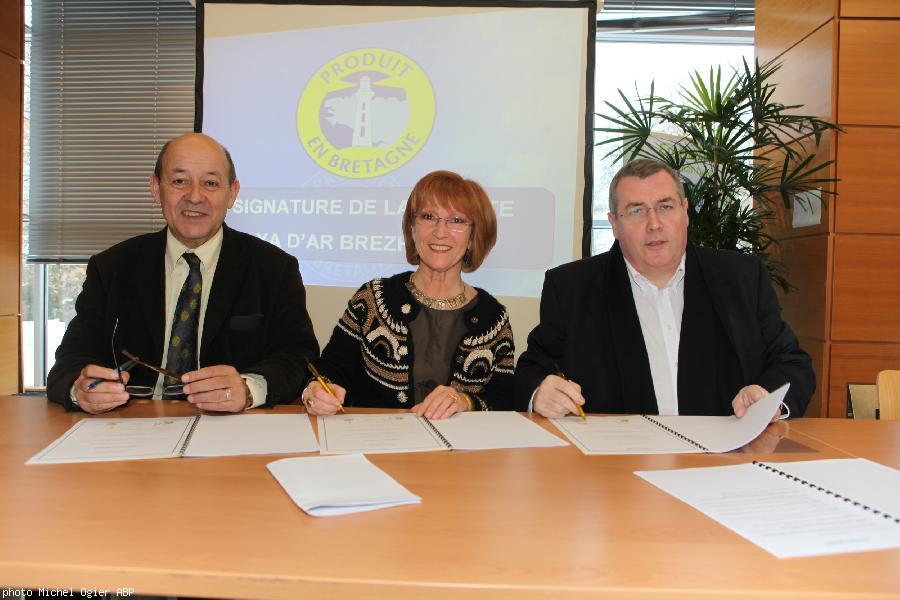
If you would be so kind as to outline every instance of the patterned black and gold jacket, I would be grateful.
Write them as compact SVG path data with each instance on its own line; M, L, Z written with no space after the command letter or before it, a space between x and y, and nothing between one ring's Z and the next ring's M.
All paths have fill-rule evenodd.
M414 398L412 366L414 347L409 325L418 314L420 306L405 285L411 275L410 271L387 278L377 278L363 285L351 298L316 366L328 378L347 389L345 405L386 408L410 408ZM464 321L467 331L456 348L450 372L450 386L471 395L476 406L484 410L510 410L512 406L514 359L513 335L505 307L484 290L477 288L478 300L471 309L464 312Z

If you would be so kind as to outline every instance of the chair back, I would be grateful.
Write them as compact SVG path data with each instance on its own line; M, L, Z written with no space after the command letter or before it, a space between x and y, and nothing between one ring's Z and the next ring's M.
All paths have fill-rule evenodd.
M885 420L900 420L900 370L883 370L877 376L876 383L878 394L878 400L880 412L880 419Z

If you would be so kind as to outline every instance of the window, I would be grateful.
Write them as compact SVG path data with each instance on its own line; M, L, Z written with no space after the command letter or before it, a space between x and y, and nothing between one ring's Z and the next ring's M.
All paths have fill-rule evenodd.
M148 191L147 178L161 145L173 136L193 130L194 103L195 9L185 0L26 0L25 149L23 215L23 362L25 387L43 387L59 342L74 313L74 301L80 291L88 257L123 239L160 228L164 222Z
M609 114L609 110L604 101L620 106L619 88L631 99L648 93L651 80L658 96L676 98L681 84L687 82L689 73L695 71L705 73L721 66L723 75L727 75L745 59L751 64L754 58L753 34L754 0L703 1L677 0L605 0L603 11L598 14L598 39L596 49L595 112ZM602 157L613 148L609 146L594 147L593 210L591 255L609 250L614 240L607 216L609 182L623 163ZM608 140L612 135L595 132L595 144L606 135Z

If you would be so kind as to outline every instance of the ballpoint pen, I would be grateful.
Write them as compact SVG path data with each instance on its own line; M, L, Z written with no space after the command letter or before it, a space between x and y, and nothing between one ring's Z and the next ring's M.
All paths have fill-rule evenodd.
M568 381L568 379L563 371L559 369L558 365L554 364L554 368L556 369L556 375L564 380ZM586 420L586 416L581 405L573 402L575 405L579 415L582 420Z
M307 367L310 372L316 380L320 383L327 393L333 397L336 397L333 391L326 381L324 377L322 376L311 362L307 361ZM338 404L338 408L343 414L344 409L342 404Z
M117 369L119 376L119 382L124 384L121 375L122 372L127 372L138 363L133 360L129 360L121 365ZM87 387L88 391L92 390L101 383L108 380L100 378L92 381Z

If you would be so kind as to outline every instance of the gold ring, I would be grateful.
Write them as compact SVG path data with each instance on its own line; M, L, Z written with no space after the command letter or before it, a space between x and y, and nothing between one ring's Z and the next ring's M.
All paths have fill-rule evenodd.
M311 409L314 405L314 400L313 398L309 398L306 402L307 406Z
M232 398L232 391L230 387L229 388L225 388L225 397L226 401L230 401Z

